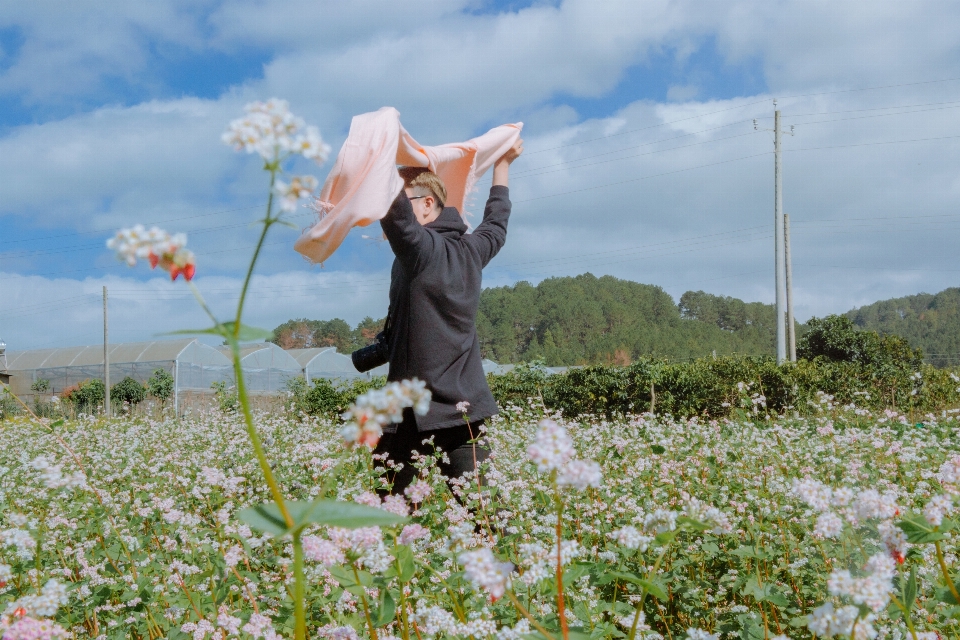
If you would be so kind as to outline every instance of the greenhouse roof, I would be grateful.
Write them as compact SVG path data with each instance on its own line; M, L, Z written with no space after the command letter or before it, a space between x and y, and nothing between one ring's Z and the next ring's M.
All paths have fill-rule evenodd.
M331 346L332 347L314 348L290 349L286 352L298 361L301 367L305 367L320 354L331 351L336 352L336 348Z
M302 367L295 358L276 344L268 342L264 343L246 344L240 346L241 363L244 368L251 368L276 369L294 371L301 371ZM227 358L231 358L231 351L229 346L224 345L216 348Z
M203 364L230 364L228 360L214 349L198 342L196 338L181 338L181 339L149 341L145 342L110 344L109 351L111 364L138 362L188 361ZM7 352L7 370L12 371L63 367L96 365L103 363L103 344L94 345Z

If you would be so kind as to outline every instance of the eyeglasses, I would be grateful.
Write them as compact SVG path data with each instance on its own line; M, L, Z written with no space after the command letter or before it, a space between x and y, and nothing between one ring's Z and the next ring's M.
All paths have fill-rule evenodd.
M411 201L418 199L429 197L431 197L427 195L423 195L419 196L409 197L408 199Z

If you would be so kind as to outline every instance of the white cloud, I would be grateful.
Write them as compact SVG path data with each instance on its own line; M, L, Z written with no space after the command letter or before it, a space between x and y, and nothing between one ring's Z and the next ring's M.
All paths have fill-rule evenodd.
M163 333L182 329L207 327L211 324L182 281L171 283L168 279L154 278L144 282L129 278L54 279L0 272L4 291L4 311L0 316L0 336L12 351L28 348L97 344L103 339L102 286L108 286L110 335L113 342L148 340ZM379 318L385 316L389 272L361 273L312 273L301 271L253 277L244 323L270 329L292 318L309 317L326 318L341 317L354 325L367 315ZM232 317L242 282L240 278L199 276L195 281L212 309L224 319Z

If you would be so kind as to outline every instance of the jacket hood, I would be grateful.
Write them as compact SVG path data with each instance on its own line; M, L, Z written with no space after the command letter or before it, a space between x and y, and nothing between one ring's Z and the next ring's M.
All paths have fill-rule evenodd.
M437 218L433 221L425 225L424 227L445 235L450 234L463 235L467 230L467 226L463 221L458 211L455 207L445 207Z

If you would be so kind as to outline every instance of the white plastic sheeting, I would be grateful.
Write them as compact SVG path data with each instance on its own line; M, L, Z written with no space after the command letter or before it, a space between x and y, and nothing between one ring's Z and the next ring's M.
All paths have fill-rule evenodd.
M302 368L295 358L289 352L284 350L274 343L243 344L240 349L241 365L244 375L244 381L248 390L258 392L276 392L285 389L287 381L302 374ZM216 348L227 358L232 358L229 346L223 346Z
M109 346L111 383L115 383L128 376L144 384L158 368L174 376L176 390L208 390L213 382L232 380L233 371L230 360L213 348L203 344L194 338L115 344ZM11 375L11 385L14 392L22 396L33 395L30 386L38 379L50 380L50 393L58 393L85 380L103 378L103 345L84 346L7 352L7 370Z

